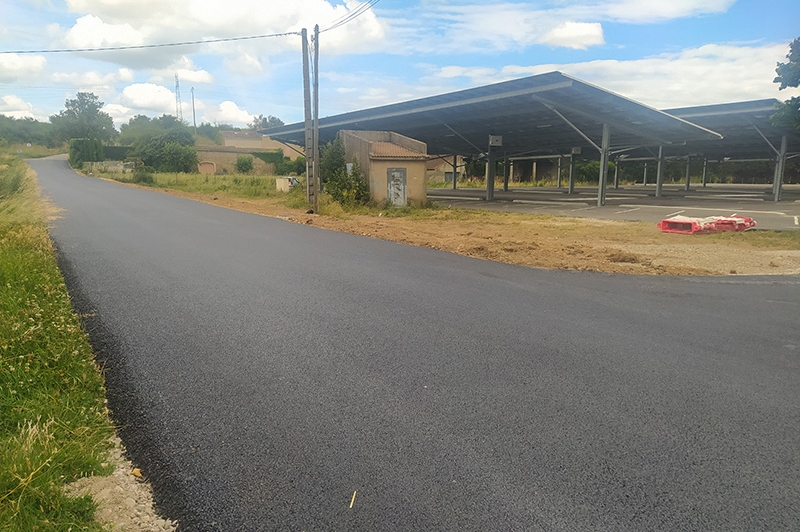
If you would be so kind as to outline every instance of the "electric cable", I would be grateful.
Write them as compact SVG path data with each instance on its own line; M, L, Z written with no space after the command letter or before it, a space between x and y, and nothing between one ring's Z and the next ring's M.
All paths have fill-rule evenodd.
M119 51L143 49L196 45L214 43L238 41L291 36L300 35L300 32L286 32L284 33L279 33L249 36L224 38L168 43L136 45L90 48L56 49L32 50L22 50L0 51L0 54L32 54L93 52L114 51Z

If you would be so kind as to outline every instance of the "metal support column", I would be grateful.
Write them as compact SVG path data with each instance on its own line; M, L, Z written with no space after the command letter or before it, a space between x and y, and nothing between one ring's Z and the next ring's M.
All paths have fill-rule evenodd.
M774 191L774 201L776 202L780 200L782 189L782 184L784 175L785 165L787 157L787 144L788 142L786 134L782 136L781 146L776 166L776 175Z
M598 198L597 203L598 207L603 206L605 202L606 185L608 170L608 165L610 141L610 131L607 124L603 124L601 147L598 193Z
M490 146L487 156L486 187L487 185L486 201L494 201L494 189L496 173L496 155L492 152Z
M660 198L662 195L662 190L664 175L664 168L665 162L663 154L663 146L659 146L658 157L657 171L656 184L656 190L655 197Z
M690 174L690 157L687 157L686 167L685 180L685 186L684 190L689 192L690 188L691 179Z
M562 163L563 157L559 156L558 162L557 179L557 188L561 189L562 185Z
M574 194L575 176L575 162L574 155L570 155L569 172L568 194Z
M457 189L457 160L458 156L454 154L453 159L453 164L452 162L453 170L453 182L452 189L455 190Z
M510 170L509 165L510 163L509 158L506 154L504 157L504 163L503 171L504 183L503 189L506 193L509 188L509 184Z
M643 178L643 186L647 187L647 174L648 166L646 162L644 163Z
M619 173L620 159L618 156L615 161L614 185L614 189L619 189Z
M702 187L706 188L707 182L707 167L708 159L704 159L703 165L702 182Z

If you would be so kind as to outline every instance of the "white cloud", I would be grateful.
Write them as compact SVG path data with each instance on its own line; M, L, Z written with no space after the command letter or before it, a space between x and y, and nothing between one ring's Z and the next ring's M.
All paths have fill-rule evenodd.
M657 22L724 12L732 6L736 0L621 0L597 4L597 10L602 16L618 22L633 22L638 23Z
M155 112L157 115L166 114L175 114L175 94L164 86L147 83L139 83L130 85L124 88L119 99L119 104L131 109L137 113L148 114Z
M248 53L243 53L245 52L228 57L224 62L227 69L233 73L244 76L248 76L261 74L264 70L264 66L259 58Z
M129 83L133 81L135 77L132 70L126 68L122 68L107 74L102 74L96 71L75 72L63 73L54 73L51 78L53 82L71 85L85 91L111 91L116 83Z
M33 105L25 101L21 98L15 95L8 95L6 96L0 97L0 115L4 115L10 117L19 119L22 118L35 118L33 111Z
M190 58L184 55L167 67L152 71L149 81L153 83L169 83L174 82L174 77L177 73L181 82L198 83L208 84L214 82L214 76L206 70L196 67L194 61Z
M39 75L45 68L47 61L43 56L39 55L0 54L0 82L7 83L23 80L31 79Z
M223 123L230 124L236 126L242 126L246 125L253 120L254 116L244 110L239 108L237 104L231 101L224 101L215 108L206 108L203 118L198 122Z
M784 59L788 49L787 44L770 44L759 46L741 46L729 44L713 44L695 48L631 61L603 60L570 64L546 64L530 66L510 65L493 70L482 67L443 67L435 76L439 78L467 77L472 85L481 85L558 70L609 90L657 108L669 108L771 98L786 99L800 91L778 91L778 85L772 82L776 63Z
M64 40L67 45L72 48L90 48L139 45L144 43L144 37L141 32L136 30L129 23L117 24L109 24L104 22L97 16L89 14L78 19L75 25L66 32Z
M541 43L553 46L558 46L575 49L586 49L591 46L602 45L604 42L603 30L601 24L597 23L573 22L569 21L559 25L549 31L541 37Z

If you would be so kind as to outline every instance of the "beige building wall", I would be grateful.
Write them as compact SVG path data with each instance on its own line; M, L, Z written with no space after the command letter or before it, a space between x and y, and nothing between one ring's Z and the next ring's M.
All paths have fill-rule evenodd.
M409 204L422 205L427 201L427 181L426 177L427 149L425 143L392 132L374 131L356 131L344 130L340 132L345 152L346 162L357 160L367 180L373 200L380 203L388 200L389 168L404 168L406 172L406 199Z
M426 164L424 160L378 160L372 159L369 179L372 198L377 202L386 202L388 194L388 169L393 168L406 168L406 191L408 203L416 205L425 205L427 198Z

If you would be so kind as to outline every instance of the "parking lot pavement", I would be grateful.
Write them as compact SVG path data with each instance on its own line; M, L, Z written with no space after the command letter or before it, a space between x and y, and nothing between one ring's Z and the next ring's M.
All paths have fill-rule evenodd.
M678 215L692 217L727 216L735 215L751 217L757 222L756 228L775 231L800 230L800 185L786 185L780 202L774 202L768 185L717 185L704 188L698 186L687 191L676 186L664 187L662 197L655 198L655 187L638 185L608 190L606 196L606 205L597 207L597 189L587 187L576 188L573 194L568 194L567 188L513 188L506 192L501 189L495 192L495 201L486 202L484 189L428 189L428 198L448 206L521 213L533 213L605 219L614 219L657 223L663 219Z

